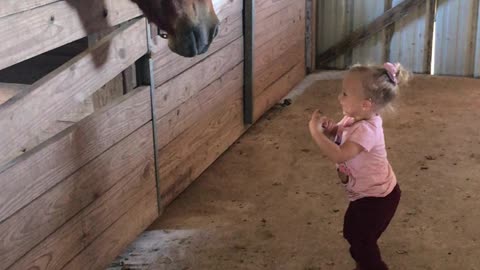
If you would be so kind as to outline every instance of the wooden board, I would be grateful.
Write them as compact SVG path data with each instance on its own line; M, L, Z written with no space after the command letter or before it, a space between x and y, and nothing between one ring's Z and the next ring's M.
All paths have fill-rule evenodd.
M283 76L287 74L295 65L303 61L304 54L301 53L305 46L305 42L301 40L289 48L286 52L270 63L270 68L267 68L257 74L255 79L254 86L254 96L258 96L271 85L273 84Z
M148 162L153 166L153 138L151 121L144 126L68 177L60 183L0 224L0 266L10 264L30 250L55 231L80 211L105 194L123 178L140 167L144 167ZM16 269L27 269L34 266L20 263L15 266ZM30 255L24 258L23 262L32 262L37 260ZM49 262L49 266L56 265L53 261L59 258L53 258Z
M71 268L71 260L78 260L78 254L84 254L89 251L91 245L97 243L100 236L110 232L112 225L118 222L131 208L137 210L126 223L132 222L139 217L143 217L145 212L149 212L149 208L157 210L156 197L147 201L149 205L142 205L147 209L137 208L140 202L145 199L148 194L155 190L153 151L149 158L142 164L131 169L129 173L110 189L103 194L99 195L97 199L82 210L38 245L12 267L9 269L62 269L69 262ZM141 230L132 230L124 229L115 231L117 238L126 239L131 239L140 234ZM105 265L114 258L97 253L95 257L82 261L85 266L97 261L101 261ZM109 242L103 244L113 249L125 248L125 243ZM151 140L151 125L148 125L150 138ZM158 212L151 217L150 222L157 216ZM73 269L89 269L87 266Z
M203 119L177 137L169 144L159 152L160 162L159 166L162 183L160 187L162 199L162 207L166 206L177 196L220 156L246 129L243 122L243 112L242 89L240 88L229 97L224 99L224 104L218 107L215 112L211 117Z
M256 121L269 109L283 97L287 95L293 88L296 85L304 79L305 75L305 65L304 60L296 65L286 74L269 87L261 94L255 98L254 103L254 120Z
M297 23L291 25L286 32L280 34L276 36L272 39L265 43L261 46L255 49L254 70L256 75L260 73L267 69L271 68L274 61L283 54L293 45L301 41L305 42L305 24L304 20L299 20L295 22ZM304 54L303 49L297 53Z
M95 91L133 63L147 52L145 20L141 19L131 25L122 27L88 50L68 62L33 85L31 91L25 95L18 95L0 108L0 125L5 132L0 133L0 168L6 163L28 151L74 123L61 121L63 115L86 99ZM93 59L105 59L105 63L98 67Z
M257 22L261 22L265 19L282 10L291 6L293 1L291 0L256 0L255 3L255 21ZM295 1L296 2L305 2L303 1Z
M255 20L255 48L259 48L274 38L281 35L283 39L288 42L292 37L289 32L289 30L294 28L299 24L303 23L303 27L305 27L305 1L296 1L298 2L293 2L288 6L275 13L268 17L262 20Z
M143 125L151 119L149 87L143 87L121 98L118 103L99 111L59 134L47 142L39 150L28 153L17 160L7 168L0 170L0 223L4 220L37 198L77 170Z
M154 74L156 86L159 86L175 76L181 73L197 63L205 59L211 55L222 49L233 41L242 36L242 1L238 0L230 1L222 6L218 16L223 18L220 24L218 37L217 36L207 52L192 58L187 58L181 57L171 52L167 44L167 40L156 38L157 43L154 47L154 52L153 56L154 60Z
M16 95L28 90L30 87L29 85L21 84L4 83L0 83L0 105L1 105Z
M243 64L240 64L227 72L207 87L167 114L157 120L157 143L158 149L161 149L186 130L197 123L206 118L210 118L217 108L221 106L225 101L225 99L241 89L243 84Z
M20 62L32 57L56 48L68 43L86 36L91 33L97 32L139 16L142 14L137 5L129 0L107 0L103 1L91 0L84 0L82 1L60 1L56 2L10 16L0 18L0 36L2 36L2 46L0 46L0 70L4 68ZM108 11L107 17L104 17L104 10ZM77 6L71 6L74 2Z
M32 9L45 5L55 2L60 0L24 0L20 1L16 0L2 0L2 4L0 6L0 18L3 17L13 14Z
M171 111L203 89L221 76L227 70L231 69L239 64L243 59L243 39L239 38L231 43L223 49L215 53L201 62L159 87L155 89L154 98L155 113L158 119Z
M69 269L76 270L78 269L87 270L105 269L116 256L121 253L126 246L130 243L154 221L158 217L157 200L156 191L152 189L148 194L144 195L143 200L140 201L119 219L101 235L89 246L81 253L72 260L64 269L69 270Z

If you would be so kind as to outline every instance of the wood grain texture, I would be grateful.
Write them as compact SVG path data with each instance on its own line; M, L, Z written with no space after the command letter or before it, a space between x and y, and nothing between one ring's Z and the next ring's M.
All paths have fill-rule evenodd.
M14 265L11 269L47 269L51 270L58 269L88 269L87 267L73 268L64 265L70 264L90 249L91 245L95 244L102 235L110 232L112 225L119 221L129 210L136 207L155 188L153 154L152 159L134 169L114 186L52 234ZM125 229L115 231L117 238L126 239L132 239L142 232ZM132 222L138 217L142 217L149 206L157 211L156 198L148 201L150 205L143 209L139 209L131 216L131 220L125 223ZM97 261L107 264L114 258L109 258L97 252L96 256L83 261L84 266ZM113 242L102 243L113 250L125 247L125 243Z
M254 107L254 120L256 121L269 109L283 97L287 95L293 88L297 84L302 81L305 76L305 65L304 60L296 65L286 74L282 78L278 80L264 91L260 95L255 98Z
M199 92L221 76L224 72L238 65L243 59L243 39L239 38L231 43L223 49L215 53L201 62L166 83L155 89L154 98L154 103L157 119L162 117Z
M373 35L381 31L386 27L402 18L419 6L425 4L425 0L404 0L402 3L389 10L364 27L355 30L339 42L317 56L316 62L318 67L322 67L332 60L345 53L363 42Z
M78 39L82 38L91 33L97 32L139 16L143 15L136 5L129 0L106 0L102 1L92 0L75 1L59 1L30 10L13 15L0 18L0 34L2 37L2 46L0 46L0 69L10 66ZM107 17L104 16L104 10L108 11Z
M254 70L255 74L263 73L261 72L272 67L272 63L289 49L292 45L297 43L301 40L305 45L305 22L303 16L302 20L298 20L287 29L285 33L281 33L268 41L258 48L255 49ZM298 54L304 54L303 52L299 51ZM302 51L306 50L303 47Z
M270 63L270 67L263 70L257 74L254 84L254 96L258 96L271 85L273 84L283 76L285 76L294 66L303 61L304 54L301 53L305 46L305 42L302 40L300 40L272 62Z
M2 4L0 6L0 18L3 17L24 11L36 8L45 5L61 0L24 0L20 1L16 0L2 0Z
M218 35L210 46L209 50L205 53L192 58L187 58L181 57L171 52L167 44L167 40L156 38L156 44L153 49L155 85L159 86L196 64L222 49L233 41L242 36L242 0L234 0L232 1L222 1L218 15L221 20Z
M149 87L143 87L121 98L116 103L97 112L57 135L42 145L37 151L33 151L19 158L9 167L0 170L0 223L4 220L34 200L93 159L146 123L151 120Z
M0 107L0 125L2 129L0 136L0 167L11 160L32 149L44 141L73 124L74 123L61 121L63 115L86 99L96 90L109 81L147 52L145 33L145 20L141 19L133 24L122 27L88 50L74 58L33 85L32 90L25 95L18 95ZM94 59L105 58L105 63L100 66L96 66Z
M153 163L153 153L152 130L151 121L141 128L80 169L34 201L0 224L0 265L9 265L34 247L83 209L105 194L124 177L147 163ZM25 265L26 261L31 263L37 260L28 254L22 261L25 262L16 264L12 269L28 269L35 266L34 264ZM59 259L53 258L49 263L50 267L57 264L52 261Z
M243 64L240 64L227 72L204 89L170 112L157 120L157 145L160 150L186 130L199 122L205 118L210 118L217 108L223 104L227 98L243 87Z
M83 251L64 267L65 270L90 270L105 269L111 261L113 261L118 254L142 232L158 217L157 198L156 192L152 186L149 193L143 195L142 200L139 201L121 217L110 227L96 239Z
M256 20L255 23L255 48L260 48L268 42L276 37L280 36L287 41L292 39L291 33L288 30L295 28L298 24L303 22L305 28L305 1L293 1L292 3L279 11L260 21Z
M159 152L160 162L159 166L162 177L162 184L160 188L162 200L162 207L165 207L202 173L209 166L237 139L241 136L246 129L243 122L243 112L242 87L227 98L224 98L223 104L217 108L211 117L205 118L200 121L194 126L185 131L177 137Z

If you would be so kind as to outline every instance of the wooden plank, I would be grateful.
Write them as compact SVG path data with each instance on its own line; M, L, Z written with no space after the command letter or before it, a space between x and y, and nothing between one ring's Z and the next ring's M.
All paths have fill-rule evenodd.
M167 45L168 41L163 39L159 39L154 47L154 52L153 56L154 60L154 74L156 86L159 86L175 76L179 74L213 54L220 50L235 40L242 36L242 1L238 0L235 0L226 4L220 12L219 16L227 14L229 15L221 21L219 28L219 33L211 45L208 51L205 53L192 58L187 58L181 57L171 52Z
M4 104L6 102L18 94L20 94L24 91L29 91L27 90L31 87L29 85L21 84L4 83L0 83L0 105Z
M269 87L260 95L255 99L254 110L254 116L255 122L268 110L276 103L282 98L288 94L293 88L296 85L303 80L305 76L304 60L296 65L284 76Z
M201 62L156 89L154 95L154 102L156 117L158 119L174 109L210 84L221 76L224 72L236 66L243 60L243 38L239 38L223 49L215 53Z
M216 111L211 117L203 119L183 133L163 149L159 153L160 161L160 175L162 175L161 196L162 200L161 207L165 207L221 155L246 129L243 122L243 113L242 88L241 88L228 98L224 99L224 104L218 107Z
M305 24L304 20L300 21L300 20L293 24L289 27L285 33L281 33L262 45L262 46L255 49L254 72L257 74L262 72L267 69L271 68L272 63L279 57L283 54L290 48L292 44L296 44L299 40L305 42ZM300 50L304 51L305 49Z
M287 8L287 7L291 6L293 1L289 0L256 0L255 3L255 21L260 24L261 24L263 20L264 20L283 9ZM302 1L297 1L300 2L304 2Z
M137 5L129 0L113 0L99 1L89 0L87 1L60 1L11 16L0 18L0 36L2 36L2 45L0 48L0 70L4 68L15 64L68 43L86 36L88 34L97 32L139 16L142 14ZM104 17L104 10L108 10L108 15Z
M243 82L243 65L242 63L228 71L223 75L204 89L170 112L157 120L157 132L160 136L157 136L157 145L160 150L186 130L203 119L210 118L212 113L225 102L227 98L237 91L242 88Z
M399 20L419 6L424 4L426 0L404 0L402 3L389 10L369 24L354 31L342 40L318 56L317 57L317 65L320 67L327 64L328 62L345 53L349 50L360 44L366 40L371 36L379 32L389 25Z
M7 162L30 150L44 141L73 124L69 122L60 122L62 115L68 112L78 104L82 102L95 91L130 65L147 52L147 47L145 35L145 19L141 19L129 26L124 26L108 36L101 42L68 62L33 85L31 91L26 95L14 97L15 102L11 102L5 106L0 107L0 125L4 131L0 135L0 168ZM98 67L89 55L93 55L93 59L105 59L105 63Z
M2 0L2 4L0 6L0 18L24 11L36 8L45 5L55 2L60 0L24 0L20 1L16 0Z
M303 27L305 27L305 1L299 1L297 2L293 2L288 6L261 21L256 21L255 28L255 48L261 47L266 43L278 36L283 36L284 39L291 39L287 33L288 30L293 28L300 23L303 23Z
M143 196L143 200L140 201L114 224L110 227L89 246L81 253L72 260L64 269L77 269L88 270L105 269L114 258L126 247L158 217L157 199L156 191L149 190L151 192Z
M143 166L149 162L153 164L153 147L151 121L141 128L80 169L34 201L0 224L0 267L9 265L25 254L83 209L105 194L124 177L139 167ZM23 263L19 263L12 268L21 269L28 269L35 265L25 265L26 261L31 263L37 260L30 255L23 259ZM57 264L53 262L59 258L53 258L49 262L50 266Z
M91 245L95 244L101 236L111 230L111 226L116 223L131 209L136 207L148 194L155 190L155 185L153 152L150 152L150 157L142 164L131 169L129 173L106 192L98 197L94 202L90 204L48 237L17 262L10 269L14 270L33 269L71 269L71 260L77 260L79 255L89 251ZM133 222L137 217L142 217L145 210L151 208L157 210L156 198L149 199L146 209L138 209L126 223ZM72 269L91 269L86 266L90 264L92 260L108 264L113 258L97 253L95 258L91 258L82 262L86 267ZM120 230L116 232L121 239L131 239L137 236L141 231ZM113 242L104 243L113 249L122 248L126 245ZM147 124L149 131L147 135L152 139L151 128L151 123ZM159 215L157 213L150 218L149 222ZM65 265L70 262L69 267Z
M11 166L0 171L0 223L4 220L37 198L77 170L143 125L151 119L149 87L143 87L119 99L116 103L97 112L57 135L45 143L38 150L30 152L16 160Z
M302 57L305 55L301 53L304 48L305 42L302 40L292 46L283 54L276 59L270 64L271 68L266 68L261 72L257 74L254 84L254 96L258 96L266 89L273 84L283 76L289 72L296 64L303 61Z
M94 110L97 110L105 106L114 101L118 97L123 95L124 91L123 86L124 86L123 79L123 75L119 74L111 80L107 82L91 96L91 98ZM115 26L106 30L95 33L88 36L88 41L89 47L92 47L99 42L105 37L112 33L115 29Z

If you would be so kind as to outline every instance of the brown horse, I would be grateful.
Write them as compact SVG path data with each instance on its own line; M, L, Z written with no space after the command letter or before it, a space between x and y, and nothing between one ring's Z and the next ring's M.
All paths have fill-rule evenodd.
M206 52L218 32L219 21L216 15L213 7L212 0L130 0L136 3L150 21L156 24L159 28L167 33L169 48L174 52L185 57L191 57Z

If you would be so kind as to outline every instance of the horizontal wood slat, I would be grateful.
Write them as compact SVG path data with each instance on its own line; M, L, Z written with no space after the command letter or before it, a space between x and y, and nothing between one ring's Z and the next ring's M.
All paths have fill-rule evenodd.
M203 119L212 117L212 113L225 102L225 100L238 90L242 89L243 81L243 64L240 64L227 72L215 81L172 111L157 120L157 131L159 135L157 138L157 145L160 150L183 132Z
M162 175L162 183L160 188L162 196L162 207L166 206L177 196L220 156L246 129L243 122L243 101L242 87L228 97L224 98L223 105L219 106L210 117L203 119L177 137L168 145L160 150L159 156L160 158L159 163L160 175Z
M254 96L258 96L271 85L273 84L283 76L287 74L294 66L303 61L304 53L300 53L305 49L305 43L302 39L292 46L283 54L276 59L270 64L270 68L267 68L257 74L254 84Z
M148 163L153 166L153 139L151 121L144 126L93 160L8 219L0 224L0 270L2 265L8 265L34 247L83 209L105 194L114 186L127 175ZM35 269L45 269L44 260L38 259L51 252L47 249L41 248L39 253L31 252L10 269L29 269L39 267ZM60 257L51 256L48 262L48 269L57 269L62 265L59 261ZM35 261L39 262L38 266Z
M11 166L0 172L0 223L7 218L53 187L88 162L121 140L146 123L151 120L150 99L149 87L142 87L120 98L116 103L97 112L57 135L42 145L38 150L30 152L16 160Z
M286 74L265 90L260 95L255 98L254 103L254 120L256 121L269 109L283 97L287 95L293 88L296 85L304 79L305 75L305 65L304 60L296 65Z
M94 33L142 15L136 4L128 0L106 0L102 1L94 0L84 0L80 1L59 1L10 16L0 18L0 36L2 36L2 46L0 46L0 70L35 56L56 48L83 37L91 33ZM105 9L108 15L105 18ZM15 2L24 2L20 1L15 0Z
M36 8L45 5L61 0L24 0L20 1L16 0L2 0L2 4L0 6L0 18L24 11Z
M289 5L279 11L260 21L256 21L255 28L255 47L257 48L262 47L265 43L278 36L281 36L285 41L291 40L289 30L293 28L299 24L304 23L305 13L305 1L292 1Z
M157 198L156 192L152 186L149 193L144 195L141 201L137 202L132 208L119 219L82 252L75 257L70 263L65 266L64 270L75 270L79 269L86 270L90 270L105 269L111 261L113 261L117 255L121 253L123 249L148 227L158 217Z
M133 207L143 200L155 187L153 155L152 159L138 167L133 169L126 177L91 204L57 230L36 247L17 263L12 269L47 269L52 270L61 269L72 260L77 260L79 253L84 252L103 234L108 232L113 224L114 224ZM118 237L124 239L133 238L142 232L140 231L130 231L126 230L118 232ZM111 242L107 245L113 249L124 248L125 244ZM98 254L96 258L89 258L92 260L107 262L105 257ZM155 199L149 201L153 208L157 210L157 204ZM144 209L141 209L134 214L141 217ZM93 262L87 261L83 261L83 265L88 265ZM89 269L86 267L82 267L77 269Z
M74 123L62 121L62 117L73 108L84 100L147 52L147 47L145 35L146 20L142 19L130 25L122 27L106 37L96 45L68 62L33 85L32 90L25 95L19 95L11 99L0 108L0 125L2 129L0 136L0 168L7 162L21 155ZM105 63L98 67L93 59L105 59Z
M243 59L243 39L239 38L231 43L223 49L215 53L201 62L192 67L166 83L155 89L154 98L154 103L157 119L158 119L173 110L181 104L189 99L221 76L224 72L238 65Z
M272 63L289 49L292 45L296 44L301 40L305 45L305 24L303 20L299 20L291 25L285 33L281 33L262 45L261 47L255 49L254 70L255 74L263 73L261 72L272 67ZM302 50L297 52L300 54L303 54Z

